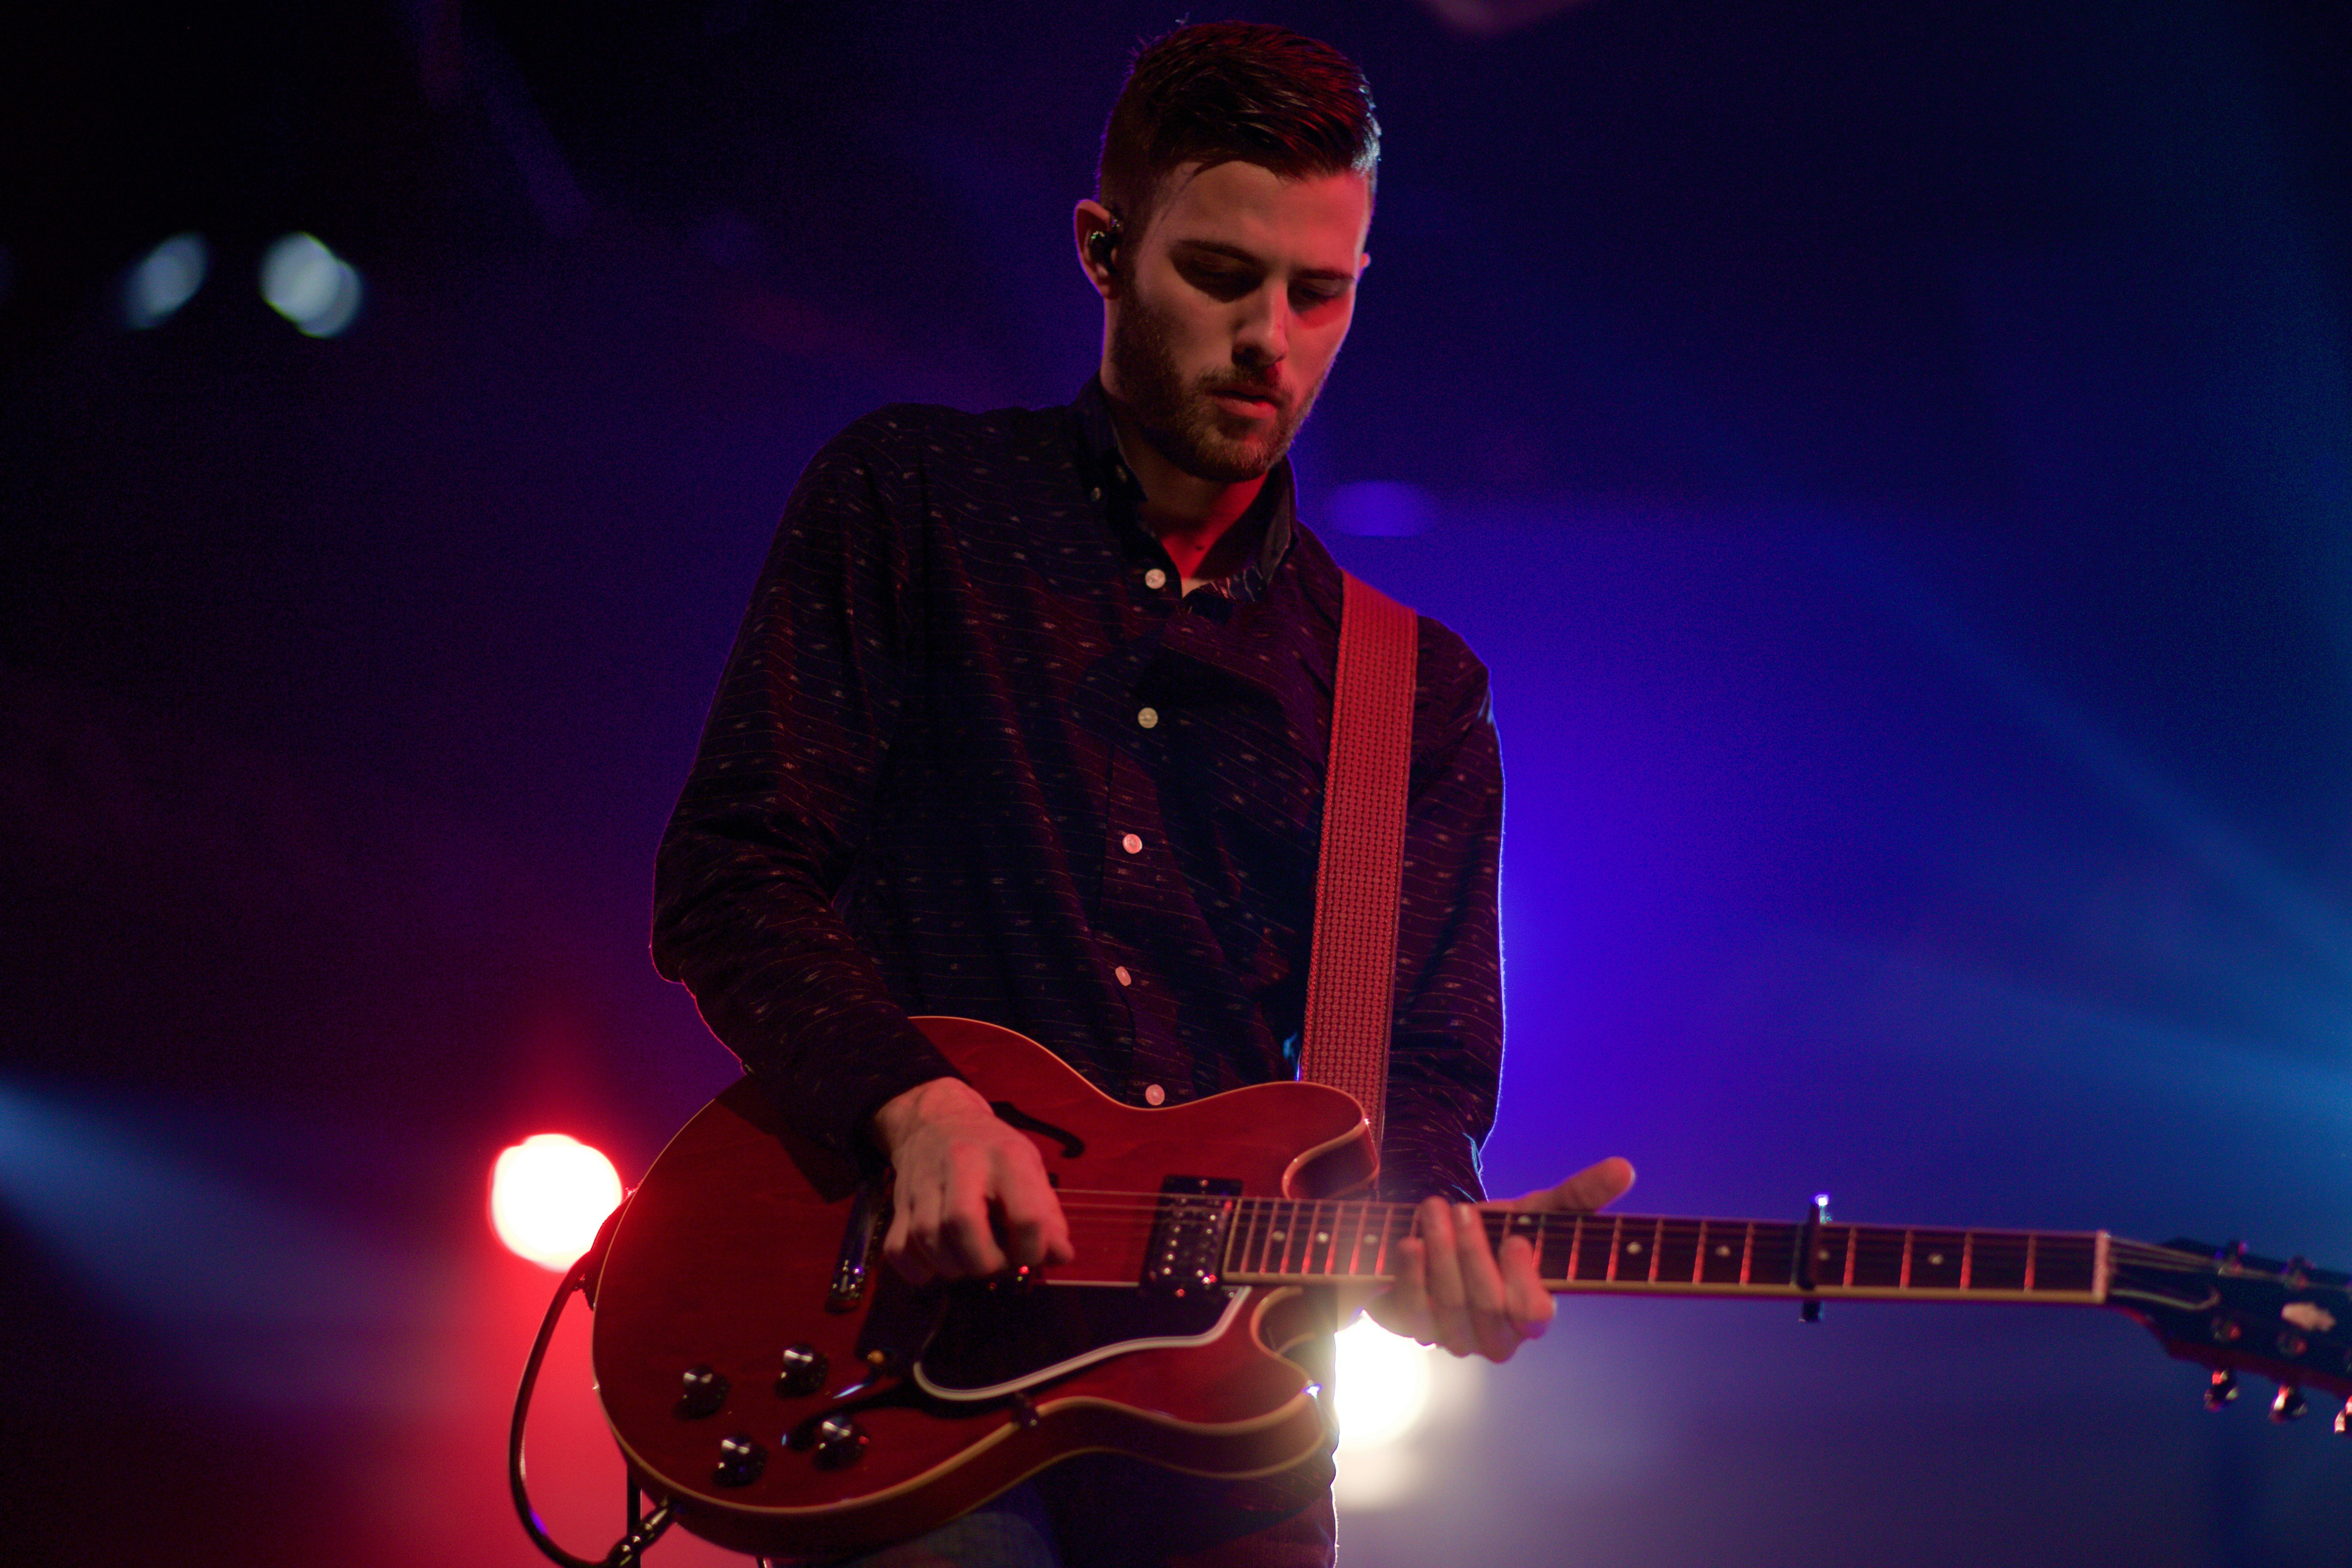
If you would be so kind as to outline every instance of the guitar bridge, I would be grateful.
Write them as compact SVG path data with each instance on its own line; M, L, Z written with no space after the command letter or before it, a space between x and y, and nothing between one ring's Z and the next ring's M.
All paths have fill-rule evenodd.
M1140 1283L1143 1287L1181 1298L1190 1292L1213 1290L1218 1286L1224 1245L1242 1185L1238 1180L1171 1175L1163 1181Z

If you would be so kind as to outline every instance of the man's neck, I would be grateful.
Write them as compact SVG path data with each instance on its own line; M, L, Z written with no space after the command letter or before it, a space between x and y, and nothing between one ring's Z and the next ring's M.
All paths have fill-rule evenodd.
M1144 493L1139 520L1167 551L1186 591L1239 570L1253 542L1234 531L1265 486L1265 474L1237 483L1205 479L1176 467L1145 437L1127 408L1116 399L1107 399L1120 452Z

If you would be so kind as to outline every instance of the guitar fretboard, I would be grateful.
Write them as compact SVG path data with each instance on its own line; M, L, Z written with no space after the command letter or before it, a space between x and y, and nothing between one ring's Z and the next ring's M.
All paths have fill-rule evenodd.
M1554 1291L2033 1300L2094 1304L2104 1302L2109 1273L2107 1233L1975 1230L1582 1214L1488 1212L1482 1213L1491 1243L1523 1236L1534 1249L1540 1279ZM1416 1233L1413 1207L1371 1202L1248 1198L1234 1200L1223 1252L1223 1278L1234 1284L1379 1282L1393 1277L1398 1242Z

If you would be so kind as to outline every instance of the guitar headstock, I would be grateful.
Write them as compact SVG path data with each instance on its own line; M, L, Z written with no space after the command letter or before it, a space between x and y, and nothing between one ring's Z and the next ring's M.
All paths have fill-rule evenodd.
M2289 1420L2305 1413L2305 1390L2323 1391L2347 1402L2335 1422L2338 1433L2352 1431L2352 1276L2315 1267L2298 1258L2283 1261L2252 1255L2239 1243L2222 1247L2180 1238L2158 1247L2116 1238L2112 1247L2108 1303L2137 1317L2156 1334L2169 1354L2212 1369L2207 1405L2217 1410L2236 1397L2238 1374L2246 1372L2276 1381L2280 1389L2271 1406L2273 1420Z

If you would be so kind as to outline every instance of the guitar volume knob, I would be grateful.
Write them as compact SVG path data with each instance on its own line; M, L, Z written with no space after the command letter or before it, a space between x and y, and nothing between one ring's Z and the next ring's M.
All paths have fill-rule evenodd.
M775 1390L780 1397L803 1397L822 1388L829 1370L829 1359L809 1344L800 1343L788 1347L782 1354L782 1368Z
M713 1479L717 1485L732 1488L747 1486L758 1479L764 1469L765 1450L756 1440L747 1435L739 1434L720 1440L719 1459L713 1471Z
M704 1419L723 1408L730 1392L730 1381L706 1363L688 1369L683 1375L681 1395L673 1412L679 1419Z
M820 1468L829 1469L843 1468L855 1464L861 1458L868 1442L867 1436L853 1419L834 1414L818 1420L813 1428L814 1458Z

